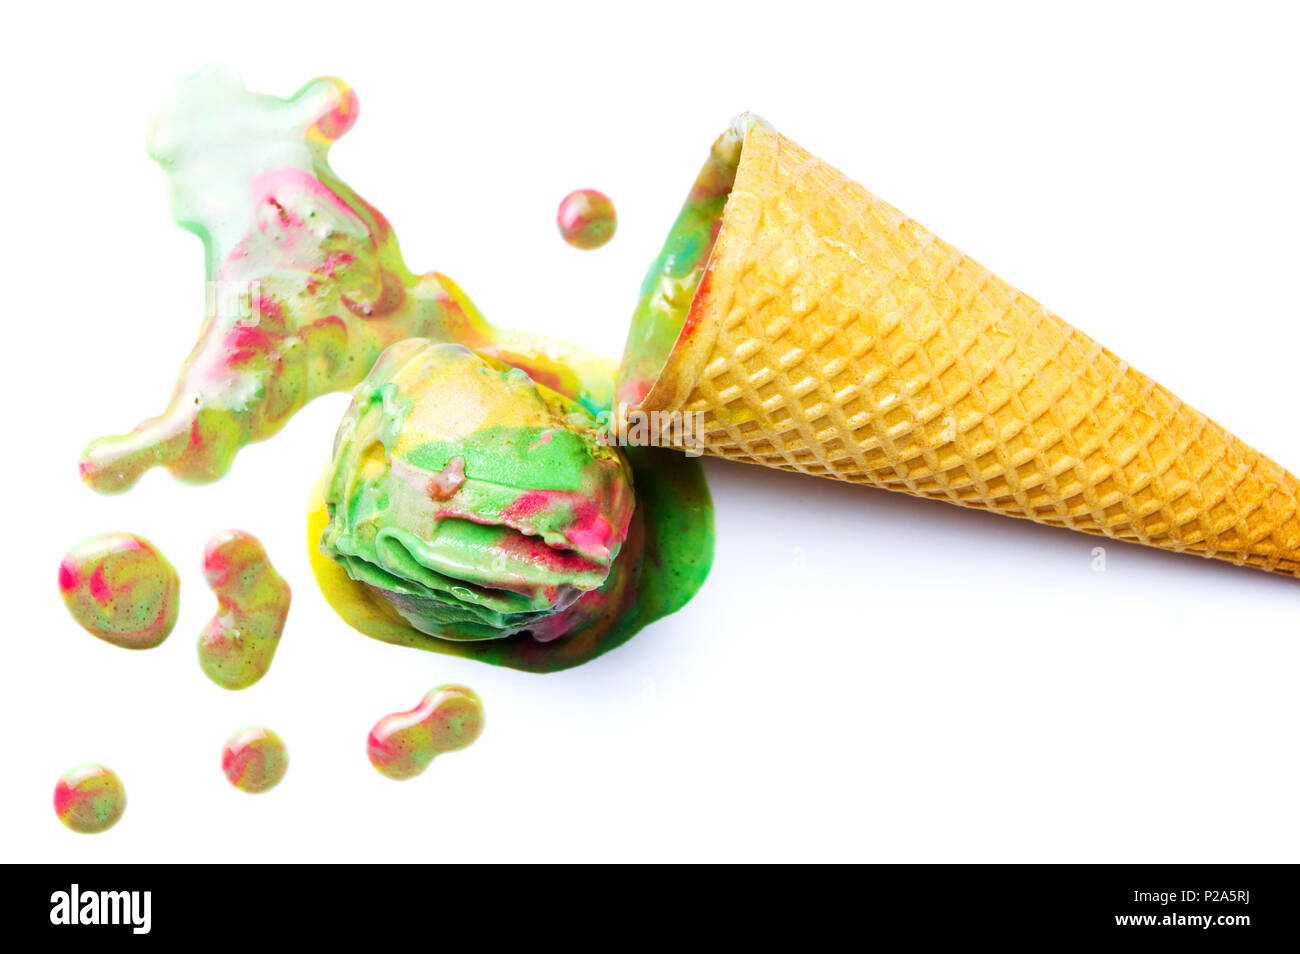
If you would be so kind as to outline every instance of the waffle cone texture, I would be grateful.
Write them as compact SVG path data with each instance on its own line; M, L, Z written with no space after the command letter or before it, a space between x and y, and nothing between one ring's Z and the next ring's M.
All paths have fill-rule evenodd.
M635 410L703 412L702 450L714 456L892 490L1094 534L1300 577L1300 480L1026 295L760 120L746 119L738 167L711 255L669 357Z

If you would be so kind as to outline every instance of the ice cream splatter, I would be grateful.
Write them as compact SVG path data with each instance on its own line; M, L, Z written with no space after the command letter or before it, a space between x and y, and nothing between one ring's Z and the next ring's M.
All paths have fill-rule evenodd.
M148 649L160 645L172 631L178 615L179 579L174 568L150 542L134 534L118 532L90 537L69 551L60 564L58 574L59 588L68 610L79 625L96 637L120 647L130 649Z
M408 779L423 773L435 756L466 748L478 738L484 727L484 713L481 701L474 691L464 686L448 684L432 689L415 709L385 716L372 728L367 741L367 751L370 762L381 774L393 779Z
M232 785L241 791L249 793L262 793L278 785L284 777L288 767L288 750L278 733L264 727L250 727L241 730L229 738L223 747L221 760L222 770Z
M238 530L227 530L216 535L207 544L204 555L204 572L209 585L218 599L218 611L201 633L198 649L200 666L212 681L226 689L238 690L252 686L268 672L281 636L290 605L290 588L272 565L261 542L251 534Z
M617 217L613 202L605 194L593 189L580 189L569 193L561 202L557 211L557 224L562 238L570 245L576 248L586 250L598 248L608 243L616 231Z
M83 834L94 834L108 830L120 820L126 807L126 791L118 775L106 766L91 763L80 765L64 773L56 783L53 800L55 813L61 822L72 831Z
M360 381L386 347L412 335L465 344L510 362L523 353L540 365L554 352L548 375L578 389L597 388L580 398L592 406L609 401L613 381L587 375L580 386L571 368L584 360L569 346L492 328L453 281L434 271L419 276L407 268L388 220L336 176L328 164L328 148L354 125L360 111L356 95L344 81L332 78L315 79L287 100L248 92L235 72L212 66L178 84L151 128L147 147L168 176L174 219L203 239L209 295L199 340L182 367L165 411L124 435L97 439L85 449L80 466L83 479L98 492L115 493L130 489L149 468L162 465L184 482L211 482L228 471L239 448L274 435L305 404L323 393L348 389Z

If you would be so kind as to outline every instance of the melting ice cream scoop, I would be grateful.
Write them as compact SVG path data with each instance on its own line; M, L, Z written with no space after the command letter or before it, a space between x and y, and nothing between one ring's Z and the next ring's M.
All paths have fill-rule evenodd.
M580 405L536 382L525 372L457 345L410 338L389 348L353 394L353 401L339 429L323 492L329 517L320 549L389 604L418 631L452 640L486 640L527 632L540 642L558 637L572 628L565 616L583 596L604 587L627 534L635 505L630 468L621 450L606 445L596 419Z

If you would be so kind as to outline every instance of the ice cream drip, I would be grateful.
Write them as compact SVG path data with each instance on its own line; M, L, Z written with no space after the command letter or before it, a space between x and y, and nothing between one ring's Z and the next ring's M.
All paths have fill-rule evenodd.
M238 530L227 530L216 535L207 544L204 554L204 576L218 599L218 609L201 634L198 647L200 665L206 675L217 685L234 690L245 689L259 681L270 669L288 614L291 596L289 587L271 563L262 544L251 534Z
M117 532L97 535L79 543L61 561L58 573L59 589L69 612L82 628L106 642L126 649L147 649L159 646L172 631L178 616L179 578L175 569L152 543L134 534Z
M399 780L412 778L422 773L436 756L466 748L481 735L485 722L482 702L474 691L464 686L449 684L432 689L415 709L386 715L375 724L367 739L367 755L374 768L388 778Z
M566 195L557 209L557 226L562 238L570 245L581 250L589 250L601 247L609 242L617 229L617 216L613 202L605 194L593 189L578 189Z
M281 737L273 730L263 727L249 727L236 732L223 746L221 760L222 770L232 786L243 792L254 794L266 792L280 783L286 774L288 766L288 750Z
M126 792L121 780L115 772L103 765L89 763L74 767L60 777L56 784L53 801L56 815L66 827L80 834L95 834L103 832L114 826L121 818L126 806Z

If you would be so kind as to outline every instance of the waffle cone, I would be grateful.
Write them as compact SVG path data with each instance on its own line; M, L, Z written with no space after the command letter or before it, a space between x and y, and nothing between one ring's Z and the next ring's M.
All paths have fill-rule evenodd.
M1300 482L1286 470L1009 284L763 122L748 118L731 127L744 141L711 256L667 361L638 402L619 407L625 426L631 411L702 412L699 446L713 456L888 489L1058 526L1300 577Z

